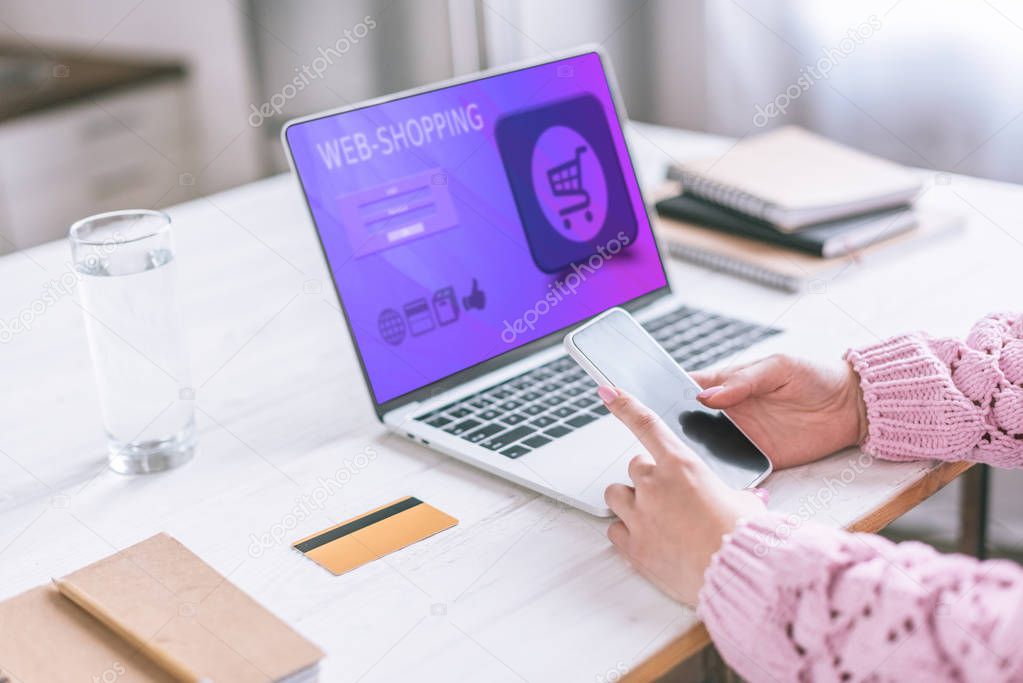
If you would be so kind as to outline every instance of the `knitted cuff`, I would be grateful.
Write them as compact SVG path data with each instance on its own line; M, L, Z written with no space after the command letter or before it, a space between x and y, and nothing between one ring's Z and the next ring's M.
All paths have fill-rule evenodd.
M924 338L911 335L903 335L870 346L848 351L845 357L859 376L868 418L868 437L862 445L867 452L888 460L958 459L967 455L985 430L981 413L954 385L949 368L937 356Z

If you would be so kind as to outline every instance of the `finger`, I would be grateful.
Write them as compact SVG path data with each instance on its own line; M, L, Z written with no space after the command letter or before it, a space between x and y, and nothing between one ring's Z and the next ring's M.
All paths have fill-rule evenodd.
M727 375L728 370L718 370L707 369L694 371L689 373L692 378L701 388L706 389L711 387L720 385L724 380Z
M628 544L630 534L625 524L621 521L615 521L607 528L607 535L612 544L624 552Z
M605 501L613 513L619 518L627 521L632 519L632 514L635 507L635 490L630 486L623 484L611 484L605 491L604 495Z
M648 456L644 454L640 454L635 456L630 462L628 466L628 473L630 478L635 484L647 478L653 474L655 465L652 459Z
M703 388L706 389L721 385L732 374L755 363L755 362L748 362L716 369L705 369L693 371L688 374Z
M658 415L629 394L619 389L601 385L598 389L598 394L613 415L621 421L639 440L656 461L667 458L678 457L683 453L679 439L667 426Z
M698 397L700 401L709 407L725 409L736 405L754 396L761 396L775 391L787 382L791 374L791 360L784 356L771 356L729 374L720 385L706 389Z

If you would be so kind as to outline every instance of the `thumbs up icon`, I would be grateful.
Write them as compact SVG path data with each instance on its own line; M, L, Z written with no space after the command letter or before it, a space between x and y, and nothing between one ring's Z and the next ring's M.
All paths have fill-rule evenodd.
M486 303L486 297L485 292L480 289L476 278L472 279L472 289L468 296L462 297L463 308L468 311L474 308L483 310Z

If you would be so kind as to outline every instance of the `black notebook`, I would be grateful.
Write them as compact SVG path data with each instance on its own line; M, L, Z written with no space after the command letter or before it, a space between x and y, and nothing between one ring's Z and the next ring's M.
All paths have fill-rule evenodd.
M774 244L825 258L842 256L905 232L916 226L917 218L908 205L810 226L796 232L781 232L768 222L756 219L688 194L683 194L656 202L656 208L660 215L712 230L723 232Z

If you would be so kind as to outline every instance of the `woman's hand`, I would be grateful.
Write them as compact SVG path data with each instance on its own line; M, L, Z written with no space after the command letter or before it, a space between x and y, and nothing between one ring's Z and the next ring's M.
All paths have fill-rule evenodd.
M606 503L620 519L608 527L608 537L629 559L636 569L674 599L694 605L710 559L720 546L724 535L732 531L739 518L761 512L765 506L754 493L731 489L685 446L656 414L622 391L600 386L598 393L611 412L634 433L652 457L638 455L629 463L629 474L635 485L613 484L605 492Z
M717 371L712 370L693 372L692 377L705 389L697 398L708 407L726 410L728 415L767 455L778 469L810 462L842 449L862 442L866 436L867 420L858 376L847 362L839 361L825 365L783 355L774 355L749 364Z

